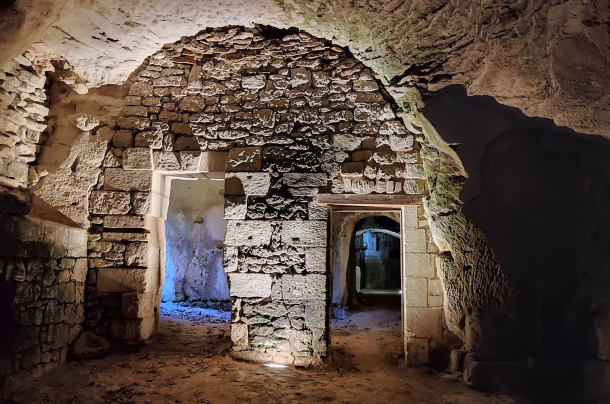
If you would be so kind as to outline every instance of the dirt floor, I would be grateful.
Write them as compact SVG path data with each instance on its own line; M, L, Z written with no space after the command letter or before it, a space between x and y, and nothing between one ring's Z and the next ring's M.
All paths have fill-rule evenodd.
M400 313L392 311L369 311L352 315L350 320L336 321L332 333L332 361L324 367L310 369L292 368L275 369L258 364L238 362L227 356L230 346L228 318L226 312L210 316L201 313L193 315L184 310L182 314L173 310L172 315L179 315L184 318L161 316L159 333L136 353L116 353L102 359L68 363L32 381L23 381L11 398L18 404L35 403L85 404L108 403L316 403L339 403L480 404L508 404L517 402L505 396L481 393L469 389L458 377L435 372L425 368L406 368L401 357Z

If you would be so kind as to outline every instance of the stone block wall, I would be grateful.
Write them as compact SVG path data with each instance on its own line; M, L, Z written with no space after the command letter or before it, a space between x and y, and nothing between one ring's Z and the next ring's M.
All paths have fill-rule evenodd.
M453 337L443 320L443 290L436 265L437 248L432 238L430 229L422 206L404 206L402 213L402 227L401 231L403 262L403 317L405 350L407 363L411 366L428 364L434 351L442 348L444 342Z
M154 176L201 172L221 155L226 163L219 171L225 171L225 217L228 221L223 262L229 278L233 311L233 352L236 357L300 364L318 363L326 353L328 338L330 276L326 265L327 226L326 207L314 203L317 192L342 193L422 194L426 191L418 144L395 113L398 109L382 91L373 74L344 50L301 32L278 39L267 39L259 28L212 29L168 46L147 59L137 73L137 80L130 88L125 107L104 162L104 171L90 201L93 241L90 246L90 269L87 326L99 333L112 333L124 339L145 338L152 331L144 326L147 314L127 319L124 294L131 293L141 298L156 294L151 282L161 276L151 257L150 236L144 215L162 211L150 203L156 199ZM141 333L125 333L130 324Z
M0 383L7 375L21 371L36 371L50 368L65 361L69 345L81 332L85 309L84 302L87 261L86 255L87 235L85 230L18 215L8 214L4 204L0 201L4 213L0 214L0 231L2 238L0 245L0 317L2 321L2 330L0 340Z
M49 111L45 88L46 78L43 69L33 64L35 58L27 51L25 54L14 59L0 69L0 185L12 187L27 187L29 182L35 182L38 178L38 174L33 164L38 156L47 126L47 118Z

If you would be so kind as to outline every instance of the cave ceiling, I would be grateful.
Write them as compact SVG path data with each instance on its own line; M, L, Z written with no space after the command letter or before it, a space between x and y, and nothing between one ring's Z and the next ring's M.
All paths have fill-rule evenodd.
M469 94L492 96L501 103L520 108L526 115L552 118L558 125L567 126L581 132L610 136L610 117L609 106L610 70L604 69L610 58L610 8L607 0L579 1L516 1L420 0L402 1L361 0L357 1L299 0L224 0L206 1L188 0L170 3L159 0L30 1L5 5L0 12L0 64L28 49L50 59L64 59L88 87L123 83L145 58L166 44L194 34L207 27L263 24L283 28L295 27L349 48L363 63L372 68L387 85L394 88L415 87L425 93L453 84L465 85Z

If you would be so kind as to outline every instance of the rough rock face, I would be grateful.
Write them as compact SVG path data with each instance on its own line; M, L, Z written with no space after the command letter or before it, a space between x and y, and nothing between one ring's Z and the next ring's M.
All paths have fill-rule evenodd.
M98 293L144 292L146 285L137 288L135 281L152 263L140 260L129 263L132 247L151 252L148 236L132 223L121 224L122 233L113 232L106 223L117 214L136 218L149 212L136 201L146 199L152 187L152 170L167 172L198 172L201 163L222 155L226 159L225 216L228 220L224 254L234 312L232 337L235 357L303 364L318 363L326 353L327 335L327 271L323 251L327 244L326 211L315 204L315 196L321 188L328 193L422 194L425 189L424 172L417 152L419 145L396 115L396 108L382 94L373 75L343 50L301 32L269 41L256 29L231 28L207 31L167 47L149 58L139 70L137 80L131 87L108 156L97 190L92 192L90 207L96 235L89 264L96 276ZM125 322L109 310L97 321L92 317L90 324L97 333ZM436 321L440 329L440 310ZM112 288L112 282L124 286ZM137 333L126 338L139 338Z
M605 207L610 187L606 156L610 153L610 141L602 137L580 134L544 119L526 117L519 110L501 105L488 97L468 97L463 88L446 88L428 100L424 113L447 141L459 143L456 150L469 176L459 194L460 210L441 212L437 205L433 207L444 232L442 236L451 244L451 258L446 252L439 269L445 276L445 293L451 297L446 312L447 323L468 341L476 354L471 362L478 370L472 374L472 383L494 370L494 362L519 361L520 354L531 358L530 363L504 364L507 369L514 368L511 378L518 375L524 367L535 369L536 377L528 381L535 385L541 377L552 378L553 367L562 366L563 375L580 373L584 361L591 361L587 366L603 368L608 358L608 292L610 285L606 276L607 259L600 246L610 243L609 216ZM558 379L563 385L579 383L576 376ZM544 363L552 358L554 364Z
M609 135L608 99L603 94L609 83L609 73L604 67L609 58L608 9L606 0L584 2L569 0L550 2L542 0L523 2L462 2L445 0L431 3L421 0L383 2L379 1L348 3L337 0L294 1L272 0L245 1L237 0L206 4L204 8L196 0L190 0L168 10L163 1L130 0L117 6L102 0L82 5L69 0L51 2L17 3L3 12L2 54L9 58L19 55L30 43L39 52L65 57L79 75L92 85L120 83L149 55L161 46L210 26L251 25L255 22L286 28L296 26L320 37L333 38L338 44L346 46L367 65L389 82L400 85L412 83L426 90L434 90L451 83L466 85L471 93L494 96L505 104L519 107L528 114L553 118L558 123L581 131ZM157 18L161 11L165 18Z

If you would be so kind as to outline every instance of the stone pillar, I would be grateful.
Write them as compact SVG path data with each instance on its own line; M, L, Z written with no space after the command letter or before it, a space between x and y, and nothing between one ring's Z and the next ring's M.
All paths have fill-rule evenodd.
M312 202L300 203L304 198L275 195L259 196L269 194L270 175L266 173L250 172L227 173L226 190L227 196L225 214L228 224L225 240L224 265L228 275L232 305L232 321L231 334L233 343L232 356L240 359L307 366L320 364L327 352L328 336L328 292L329 288L326 264L327 229L326 214ZM284 174L283 183L299 186L299 176L305 178L306 174ZM263 214L279 204L282 213L272 220L266 220ZM304 213L301 220L281 220L289 211L300 212ZM319 186L321 179L308 185ZM317 174L310 174L315 179Z
M436 248L431 238L427 222L423 216L423 206L403 206L402 215L402 230L403 284L402 288L403 298L403 305L404 349L406 361L410 367L429 363L429 352L436 340L442 338L443 334L441 319L443 302L442 297L442 288L435 269Z

